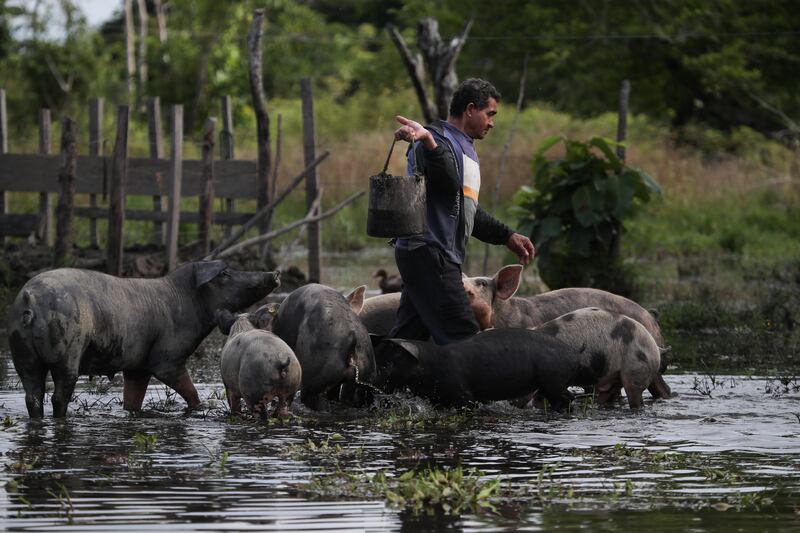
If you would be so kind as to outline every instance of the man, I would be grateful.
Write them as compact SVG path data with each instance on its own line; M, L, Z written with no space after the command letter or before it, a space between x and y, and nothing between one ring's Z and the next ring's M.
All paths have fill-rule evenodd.
M488 81L472 78L461 83L456 90L450 104L448 120L438 120L427 127L401 116L395 118L403 125L395 131L395 139L416 143L409 151L409 173L415 168L426 176L427 230L423 235L395 241L395 257L404 285L394 327L389 336L411 339L427 339L430 335L437 344L447 344L475 334L479 329L463 287L461 266L463 262L467 240L471 234L485 242L505 245L518 256L521 263L528 264L534 256L534 247L530 240L495 219L479 206L480 174L478 158L473 145L474 139L483 139L492 127L500 94Z

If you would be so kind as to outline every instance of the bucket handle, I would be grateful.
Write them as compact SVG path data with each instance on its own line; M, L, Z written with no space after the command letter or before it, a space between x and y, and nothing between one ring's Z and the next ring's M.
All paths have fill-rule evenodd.
M388 167L393 150L396 143L398 139L393 139L386 159L385 164L381 173L383 174L387 174ZM413 142L408 144L411 151L412 161L412 168L414 173L417 173L416 156L413 146Z

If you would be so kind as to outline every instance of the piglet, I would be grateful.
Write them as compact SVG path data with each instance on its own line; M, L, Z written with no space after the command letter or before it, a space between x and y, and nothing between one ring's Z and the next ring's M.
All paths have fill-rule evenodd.
M288 417L288 409L300 385L302 373L300 364L294 353L288 345L273 333L258 328L256 324L263 323L265 316L270 316L268 306L263 306L254 313L236 315L226 310L217 310L216 317L220 330L229 336L221 353L221 368L222 378L231 412L235 414L240 413L242 398L253 414L269 414L267 410L274 398L278 400L274 415L278 417Z
M459 407L472 403L515 399L536 392L547 399L554 408L562 408L568 400L567 386L576 383L583 385L594 382L598 376L592 373L581 374L581 355L577 350L551 335L526 329L489 330L455 343L440 345L430 342L399 339L386 339L378 348L376 354L379 370L376 384L388 393L408 387L412 393L428 399L438 406Z

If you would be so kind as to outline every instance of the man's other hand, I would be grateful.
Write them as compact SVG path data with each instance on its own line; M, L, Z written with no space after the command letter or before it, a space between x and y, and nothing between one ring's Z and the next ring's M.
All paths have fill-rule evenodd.
M396 140L404 140L410 143L418 140L422 141L423 145L427 151L435 149L437 145L431 133L419 123L398 115L394 118L403 126L396 130L394 136Z
M509 249L518 256L520 263L524 265L530 263L534 257L535 251L534 247L529 238L518 233L513 233L509 239L506 245Z

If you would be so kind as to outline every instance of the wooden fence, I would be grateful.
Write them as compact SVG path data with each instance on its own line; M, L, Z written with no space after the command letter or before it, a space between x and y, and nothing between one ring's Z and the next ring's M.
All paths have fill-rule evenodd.
M198 223L202 248L208 253L212 223L225 226L225 235L230 236L232 227L246 223L255 213L236 212L235 200L246 199L257 200L263 184L257 183L257 162L233 159L233 130L229 96L222 99L223 130L219 132L221 159L213 158L216 121L210 118L203 129L203 160L183 160L182 105L170 106L171 151L169 159L164 159L160 105L158 98L150 99L147 106L149 121L150 158L128 157L127 138L128 107L120 105L117 111L117 134L112 155L104 155L101 150L106 141L102 137L103 99L92 99L89 103L89 155L77 155L74 122L67 118L62 122L61 155L49 155L51 128L49 110L40 112L40 149L38 154L9 153L5 92L0 88L0 238L37 236L40 240L58 249L61 240L72 237L54 232L52 200L58 194L58 218L65 203L70 226L72 216L90 218L90 244L97 246L98 240L96 220L109 219L108 257L110 273L119 274L122 250L122 225L125 220L153 221L153 242L166 247L169 269L175 268L179 223ZM39 213L34 214L10 213L7 192L40 193ZM124 208L126 195L143 195L153 197L153 210ZM66 182L73 179L72 194L89 195L89 206L73 208ZM200 197L200 209L196 212L180 212L181 198ZM213 213L214 198L223 198L226 209L222 212ZM108 196L109 207L97 206L97 196ZM169 200L165 209L164 199Z

